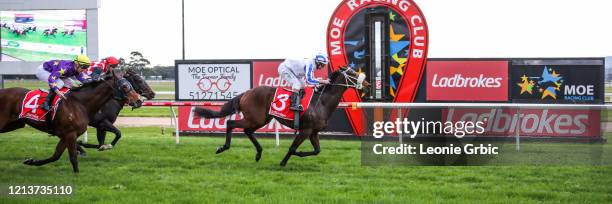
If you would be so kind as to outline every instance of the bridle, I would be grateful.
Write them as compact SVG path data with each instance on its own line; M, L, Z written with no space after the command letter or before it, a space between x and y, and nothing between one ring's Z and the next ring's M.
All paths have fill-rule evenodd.
M353 88L360 90L363 88L363 84L362 84L366 77L366 75L362 73L358 74L358 77L354 77L349 75L348 73L355 74L357 73L354 70L349 68L346 68L340 72L344 77L345 79L344 83L332 83L328 85L333 86L340 86L344 87ZM318 97L317 101L315 104L314 108L316 109L318 106L319 102L321 99L321 97ZM324 94L328 86L323 86L323 90L321 90L320 95Z
M113 98L117 100L122 101L126 100L128 97L128 92L134 90L131 83L125 78L120 78L116 83L117 87L115 89L113 96ZM121 88L125 85L127 85L128 89L127 91L126 91Z
M363 88L363 81L365 80L366 76L365 74L361 73L356 77L354 77L348 74L349 73L353 74L357 74L353 69L347 68L339 73L343 74L345 80L344 83L333 83L329 85L338 86L342 86L351 88L355 88L359 90Z

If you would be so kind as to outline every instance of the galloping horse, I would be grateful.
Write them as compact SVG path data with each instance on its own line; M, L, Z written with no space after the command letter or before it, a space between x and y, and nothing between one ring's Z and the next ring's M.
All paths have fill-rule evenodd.
M128 81L115 71L111 71L111 73L102 81L91 82L80 87L74 88L66 95L66 99L59 103L56 114L54 119L50 122L51 126L47 125L47 122L19 118L22 106L22 102L26 94L29 90L22 88L18 88L0 89L0 133L8 132L22 128L27 124L41 131L58 136L60 140L56 147L55 153L49 158L42 160L37 160L29 159L23 162L27 165L41 166L58 160L66 148L68 148L69 158L75 173L79 172L77 157L77 149L76 138L87 130L87 126L90 120L98 111L113 95L117 91L122 91L127 97L130 103L134 103L139 100L139 96L132 88Z
M284 166L292 155L296 155L300 157L312 156L320 154L319 138L318 133L327 127L328 120L337 107L344 92L349 88L355 88L359 90L370 85L365 79L365 75L356 73L354 70L344 67L330 74L330 84L322 86L322 90L317 101L300 117L299 129L299 133L293 142L288 152L279 165ZM228 116L237 112L242 112L245 117L241 120L227 120L226 140L225 144L217 149L217 154L221 153L229 149L231 144L231 133L234 128L243 128L245 133L256 148L256 161L260 160L263 149L253 135L256 130L264 126L274 118L282 124L288 127L293 127L293 122L288 120L269 115L268 111L274 98L276 88L264 86L261 86L250 90L232 99L223 105L220 111L214 111L203 108L196 108L193 112L197 115L206 118L219 118ZM298 152L296 151L306 138L309 138L314 148L313 152Z
M120 130L113 125L124 106L128 101L127 98L118 92L116 92L112 99L107 102L96 114L89 123L89 125L97 129L97 135L98 145L78 143L79 145L88 148L96 148L101 151L113 148L122 136ZM132 69L128 69L123 77L128 80L138 94L145 97L149 100L154 99L155 94L145 80ZM105 145L106 131L114 133L115 137L109 145ZM140 106L133 106L133 108L137 108ZM82 152L85 152L81 149L78 149Z

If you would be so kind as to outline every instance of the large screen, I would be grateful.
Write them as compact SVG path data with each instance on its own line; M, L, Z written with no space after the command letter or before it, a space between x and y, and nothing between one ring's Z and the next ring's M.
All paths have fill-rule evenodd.
M44 61L52 59L68 59L80 54L87 54L87 31L86 10L31 10L29 11L0 11L0 38L2 61Z

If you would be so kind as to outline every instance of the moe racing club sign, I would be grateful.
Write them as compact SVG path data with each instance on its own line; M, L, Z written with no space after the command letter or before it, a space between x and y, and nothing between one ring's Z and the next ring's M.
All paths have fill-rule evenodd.
M222 101L231 99L251 88L251 62L247 61L242 62L238 61L227 62L211 61L201 61L197 62L185 61L177 61L176 66L176 74L177 78L176 89L176 100L189 100Z
M539 103L579 103L596 104L604 102L604 93L603 64L563 64L559 65L551 64L524 64L520 65L513 65L510 70L511 78L511 91L512 101L516 102Z

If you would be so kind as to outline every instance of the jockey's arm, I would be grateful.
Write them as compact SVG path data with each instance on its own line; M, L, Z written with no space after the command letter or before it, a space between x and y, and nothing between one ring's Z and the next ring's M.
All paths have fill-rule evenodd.
M311 65L305 65L308 67L305 67L306 73L306 82L311 85L316 85L320 84L320 81L314 77L314 69L315 71L314 65L310 64Z
M48 79L48 84L50 88L52 91L56 91L58 90L57 85L57 81L60 80L60 74L57 70L53 70L50 75Z

